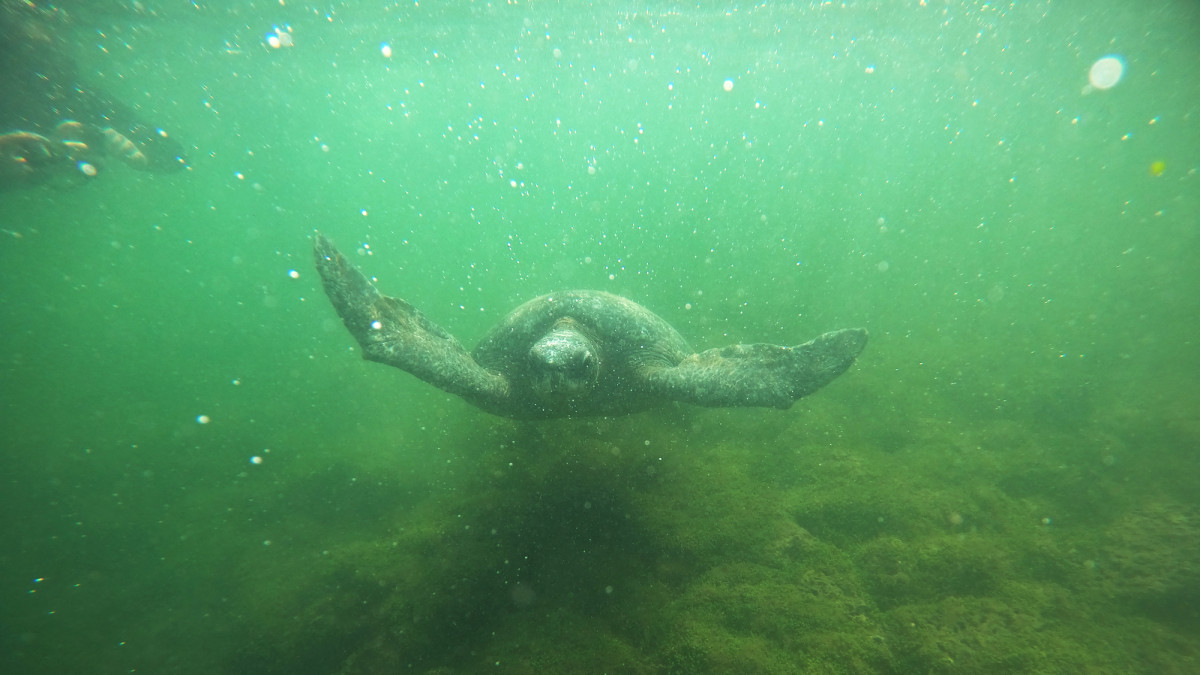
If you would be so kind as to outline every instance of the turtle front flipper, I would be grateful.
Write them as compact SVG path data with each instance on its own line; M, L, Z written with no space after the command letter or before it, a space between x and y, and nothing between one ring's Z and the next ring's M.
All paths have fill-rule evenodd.
M314 248L314 257L325 291L347 328L363 349L363 358L402 369L433 385L488 410L503 408L509 392L508 382L502 376L482 368L453 336L431 321L406 301L381 294L370 281L341 254L327 237L317 233Z
M735 345L706 351L686 357L677 366L655 369L646 376L653 393L672 399L710 407L738 407L761 406L788 408L797 399L817 391L847 370L866 345L867 333L864 329L845 329L824 334L807 343L793 347L765 344Z

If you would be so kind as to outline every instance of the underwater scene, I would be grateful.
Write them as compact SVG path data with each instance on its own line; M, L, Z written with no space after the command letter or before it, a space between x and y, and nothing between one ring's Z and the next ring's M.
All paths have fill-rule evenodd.
M534 0L80 0L51 3L4 0L0 117L0 672L17 674L732 673L1200 673L1200 3L890 0L830 2L550 2ZM607 292L532 346L507 327L534 312L527 300L574 290ZM536 354L587 337L586 365L622 378L582 394ZM799 345L847 328L837 354ZM543 385L572 403L554 413L533 399ZM599 334L581 326L602 309L623 318Z

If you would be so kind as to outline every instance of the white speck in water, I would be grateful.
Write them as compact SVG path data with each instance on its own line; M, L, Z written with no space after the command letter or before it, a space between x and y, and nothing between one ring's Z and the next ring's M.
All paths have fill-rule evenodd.
M1110 55L1099 59L1092 65L1089 74L1089 83L1097 89L1105 90L1115 86L1123 76L1124 63L1120 56Z

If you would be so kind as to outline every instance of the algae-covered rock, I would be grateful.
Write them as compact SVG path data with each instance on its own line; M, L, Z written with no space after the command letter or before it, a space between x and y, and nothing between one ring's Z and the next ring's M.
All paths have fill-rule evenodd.
M931 603L908 605L890 613L890 632L896 652L901 658L902 672L944 673L955 672L1059 672L1050 666L1053 661L1044 644L1061 645L1057 636L1039 635L1044 627L1037 609L993 597L952 597Z
M871 590L875 601L885 608L912 602L921 602L948 596L979 596L994 592L1011 573L1007 552L991 541L977 536L948 535L911 544L894 537L882 537L862 547L856 558L860 572Z
M839 435L766 422L774 442L741 439L727 412L639 418L496 425L457 438L417 476L373 476L368 486L347 471L326 469L270 502L289 517L267 554L308 551L280 575L281 566L246 569L245 596L234 599L241 619L229 632L246 638L227 672L267 674L410 672L444 675L479 672L756 673L1104 672L1186 673L1200 655L1190 614L1200 558L1196 509L1172 504L1124 510L1139 499L1093 451L1089 466L1062 455L1065 442L1035 443L1017 425L998 425L988 434L932 424L906 430L904 447L876 448L865 431ZM1106 495L1118 495L1103 516L1073 517ZM336 530L316 545L300 535L323 528ZM1057 468L1073 461L1080 471Z
M891 657L870 601L852 575L837 570L809 568L798 564L780 568L748 563L730 563L711 569L688 587L684 594L667 608L670 629L662 651L665 672L762 673L814 672L872 673L888 671Z
M1194 622L1200 619L1200 507L1175 503L1157 503L1131 512L1120 519L1108 530L1098 568L1115 596L1163 618L1177 621Z

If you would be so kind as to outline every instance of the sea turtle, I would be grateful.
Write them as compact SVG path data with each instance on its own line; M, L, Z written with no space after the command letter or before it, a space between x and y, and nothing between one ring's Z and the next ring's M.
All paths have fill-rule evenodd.
M514 309L469 352L452 336L403 299L385 296L321 234L317 234L313 255L326 292L347 328L363 349L364 358L400 368L490 413L518 419L630 414L673 400L714 407L761 406L787 408L797 399L818 390L848 369L865 345L868 333L861 328L828 332L807 343L793 347L764 344L739 344L695 353L675 329L657 315L631 300L604 291L578 290L542 295Z

